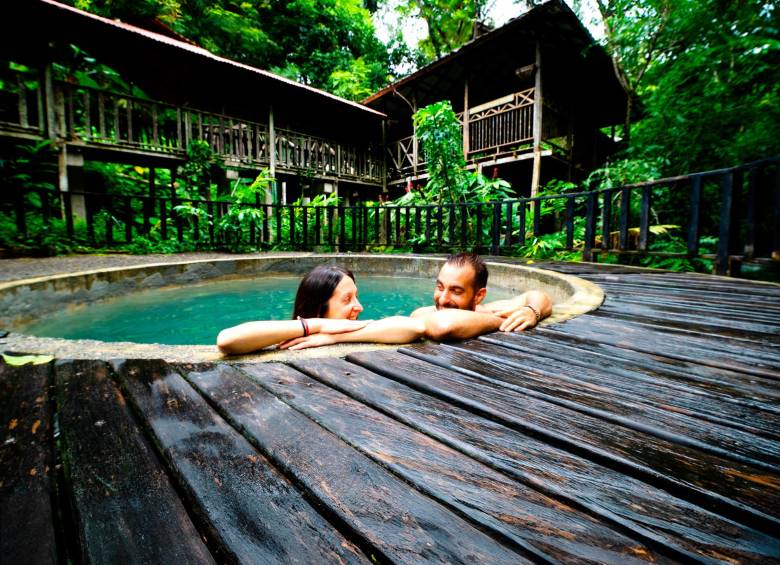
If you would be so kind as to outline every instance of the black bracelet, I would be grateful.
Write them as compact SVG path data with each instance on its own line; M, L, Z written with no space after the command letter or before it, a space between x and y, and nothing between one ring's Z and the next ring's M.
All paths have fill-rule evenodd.
M527 304L528 305L524 305L524 307L531 309L535 316L536 320L536 324L538 324L540 320L541 317L539 312L536 308L532 306Z
M307 321L302 317L298 315L298 320L301 322L304 333L305 334L301 337L306 337L310 335L309 333L309 329Z

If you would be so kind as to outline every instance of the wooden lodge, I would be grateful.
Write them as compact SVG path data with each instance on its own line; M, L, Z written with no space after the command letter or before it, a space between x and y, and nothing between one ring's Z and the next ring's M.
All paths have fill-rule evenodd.
M170 168L172 183L192 141L203 140L226 165L223 186L240 177L252 178L265 166L276 179L276 195L268 194L266 201L283 203L335 191L346 204L377 199L378 194L426 179L425 162L410 119L415 109L449 98L463 126L463 148L469 167L511 181L519 196L533 195L549 178L579 179L603 162L615 144L603 131L622 120L626 99L606 55L562 0L551 0L388 87L359 104L216 55L183 40L94 15L50 0L17 2L0 23L0 155L15 156L19 145L49 139L59 154L59 189L76 193L95 190L84 179L84 162L89 160L126 163L149 168L149 196L167 192L155 179L155 169ZM130 86L125 93L96 84L81 84L62 66L54 68L72 44L117 72ZM83 196L70 198L74 213L85 215Z
M280 203L322 192L338 192L349 202L358 189L364 198L376 197L385 184L385 170L380 148L383 113L247 65L219 57L184 41L97 16L48 0L15 3L0 22L0 60L4 61L0 79L5 85L0 91L0 138L4 143L4 152L13 154L16 145L51 138L59 152L59 186L62 191L84 191L82 170L85 160L127 163L150 168L150 193L154 193L154 168L170 168L174 178L177 166L184 164L191 141L204 140L225 163L228 178L254 177L261 168L268 167L276 179ZM69 77L56 77L51 64L73 43L100 62L107 65L147 96L141 97L77 83ZM32 74L12 70L8 61L34 69Z
M603 162L614 149L614 141L603 130L622 122L626 109L626 95L616 78L609 58L562 0L552 0L525 13L500 28L473 40L459 49L380 91L363 102L387 114L388 168L390 185L415 183L426 178L424 158L415 134L411 116L419 108L444 99L450 100L463 126L463 151L469 167L509 180L521 196L535 195L540 185L552 178L580 179Z

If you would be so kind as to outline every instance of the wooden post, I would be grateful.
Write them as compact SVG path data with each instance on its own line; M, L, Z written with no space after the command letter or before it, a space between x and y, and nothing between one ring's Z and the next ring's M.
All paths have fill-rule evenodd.
M68 208L70 213L85 219L87 212L84 192L83 179L83 166L84 162L83 157L80 153L68 154L67 146L63 144L61 148L58 161L59 183L60 192L65 193L70 193L72 188L77 192L83 194L63 194L63 201L68 200Z
M268 130L268 144L269 172L272 179L270 186L270 191L266 190L266 212L268 216L270 212L269 205L273 204L275 195L277 194L276 171L276 137L275 132L273 107L269 105ZM280 227L278 223L280 219L277 213L277 237L279 234ZM270 242L273 242L273 238L269 238Z
M383 119L381 124L382 144L382 161L383 166L382 175L382 193L387 193L387 157L388 153L387 148L387 134L386 119Z
M469 103L468 84L468 80L464 80L464 97L462 133L463 141L463 150L464 158L467 162L470 148L469 114Z
M535 48L536 52L535 57L535 79L534 102L533 127L533 171L531 189L531 197L535 197L538 193L540 180L541 150L542 122L542 109L543 105L542 90L541 65L541 49L539 41L537 39Z
M732 230L731 221L732 217L733 197L733 173L729 172L722 177L721 185L720 221L717 254L715 265L715 274L722 275L727 275L729 272L729 256L731 244Z
M57 125L55 109L55 99L52 74L52 68L51 64L47 64L44 70L45 96L46 122L49 139L55 140L57 136Z
M414 119L413 117L417 110L416 103L416 97L412 97L412 108L413 114L412 118L413 124L412 154L413 168L413 175L416 179L417 175L417 169L419 149L418 144L418 139L416 133L416 126L414 123Z

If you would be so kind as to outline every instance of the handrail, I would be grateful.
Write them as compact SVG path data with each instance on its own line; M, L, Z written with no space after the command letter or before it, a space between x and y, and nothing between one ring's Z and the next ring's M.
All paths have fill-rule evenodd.
M305 250L321 245L341 250L366 250L378 246L394 246L418 252L435 252L469 249L493 254L514 253L541 237L557 235L557 249L579 252L583 260L592 260L601 254L614 254L695 259L714 258L716 274L735 274L740 261L780 254L780 161L780 156L713 171L705 171L624 186L490 202L408 205L378 203L330 206L256 203L244 206L260 211L258 221L237 231L221 233L216 227L223 216L237 204L223 200L199 200L167 194L128 196L114 196L91 192L56 192L36 188L0 195L0 205L13 212L19 234L29 233L28 226L36 222L48 225L57 217L66 222L67 236L83 242L110 245L131 243L136 235L166 239L174 231L180 242L189 239L202 248L223 248L238 237L257 249L279 248ZM687 185L689 206L672 211L681 233L677 249L654 249L653 243L658 240L652 229L653 203L659 189L681 194ZM78 200L86 213L81 231L77 230L71 211ZM717 242L712 249L702 249L704 235ZM202 212L186 216L182 203ZM120 241L114 236L117 230L125 235ZM35 200L26 195L37 193Z

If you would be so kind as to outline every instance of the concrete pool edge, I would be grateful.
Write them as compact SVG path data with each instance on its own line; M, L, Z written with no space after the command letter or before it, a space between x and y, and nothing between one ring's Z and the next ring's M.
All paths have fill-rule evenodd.
M10 322L12 328L22 320L37 317L55 309L88 302L96 299L106 299L137 290L185 285L189 283L276 274L301 275L316 264L337 263L353 269L358 277L362 274L435 276L445 257L413 255L341 254L295 254L266 256L194 260L104 268L0 283L0 307L16 321ZM223 358L213 346L149 344L37 337L11 331L4 339L3 348L9 351L53 355L58 358L88 359L151 358L180 362L234 361L282 361L293 355L297 358L307 357L342 356L349 352L398 347L394 345L356 344L335 346L298 352L266 351L246 356ZM596 309L604 301L604 292L597 285L577 277L523 265L488 261L491 285L518 292L542 284L556 302L552 316L542 324L557 323ZM9 321L2 320L8 330Z

